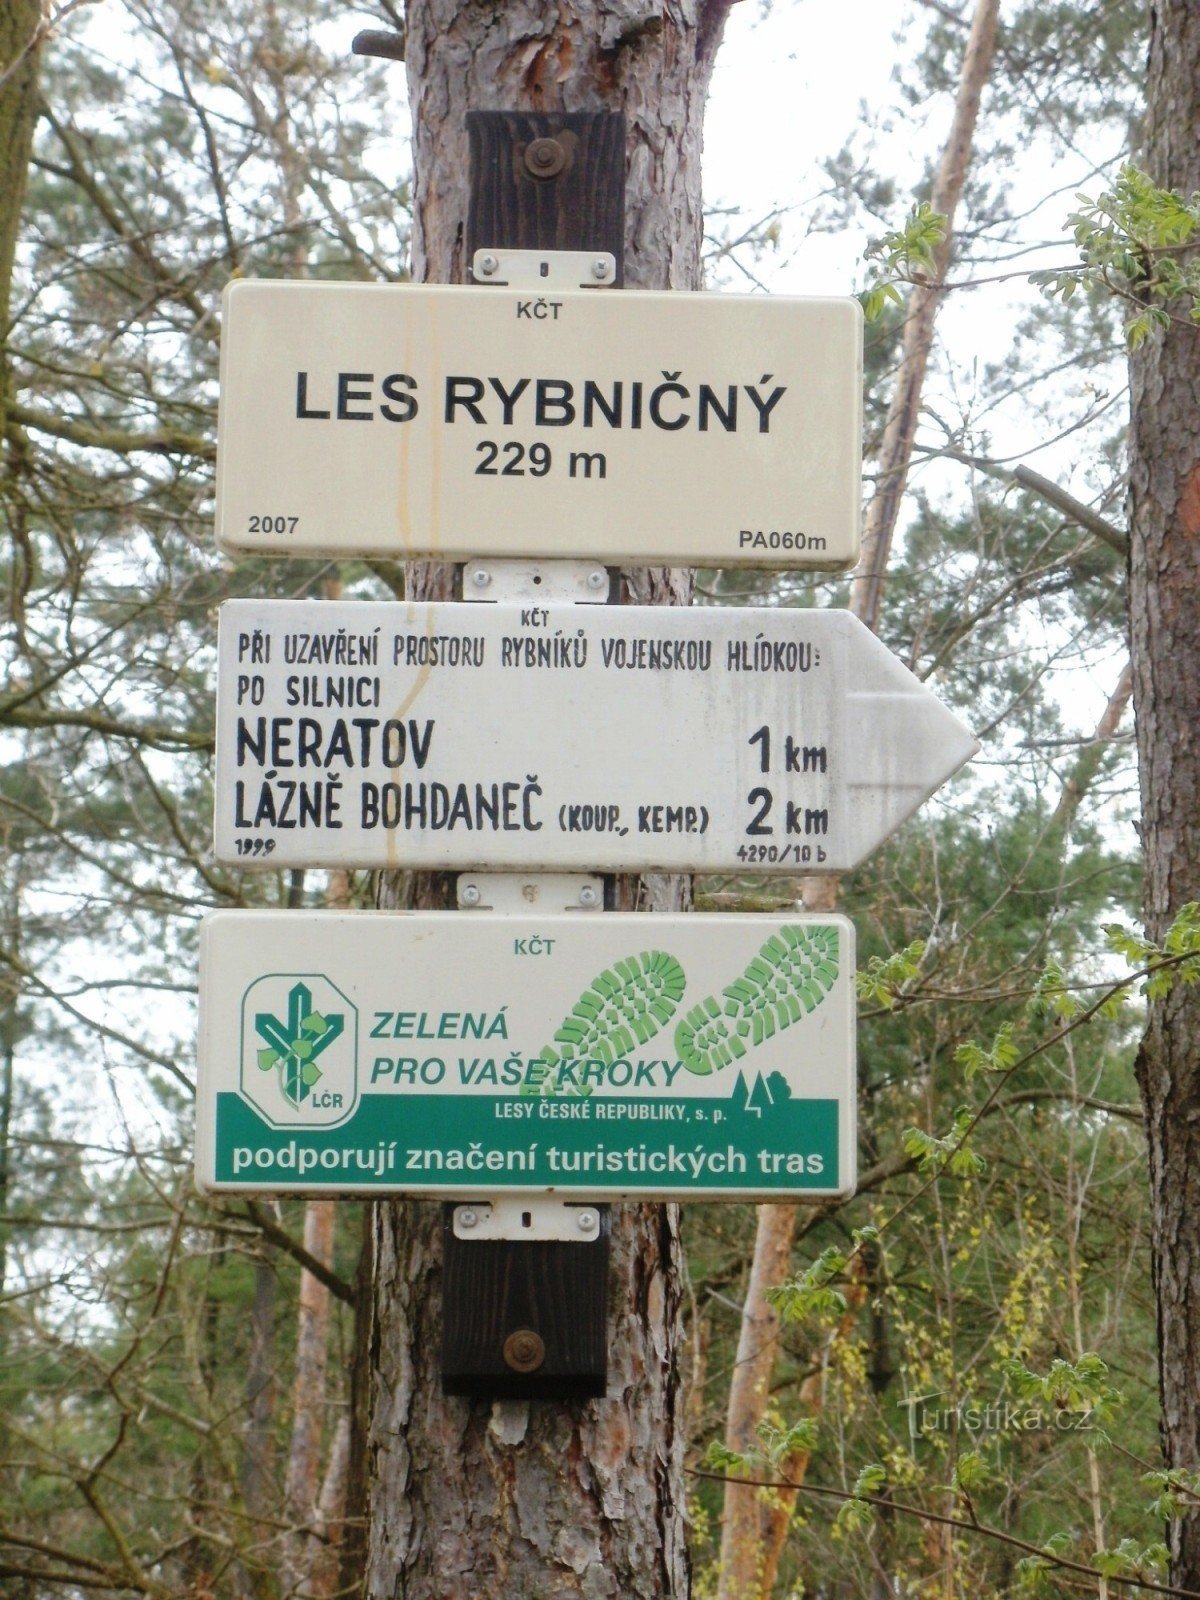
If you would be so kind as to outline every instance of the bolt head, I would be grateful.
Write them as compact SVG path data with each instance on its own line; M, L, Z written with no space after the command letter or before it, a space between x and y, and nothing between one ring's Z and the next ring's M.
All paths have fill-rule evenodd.
M478 1223L478 1214L470 1208L460 1208L457 1213L458 1225L464 1229L473 1229Z
M609 261L605 258L601 257L594 260L592 267L592 275L598 280L603 280L609 275L610 267Z
M577 1214L577 1226L582 1233L594 1233L599 1225L599 1216L594 1210L584 1209Z
M557 138L549 137L540 137L530 141L524 152L524 163L527 171L533 176L539 178L547 178L555 176L563 170L567 164L567 151Z
M594 590L598 590L606 586L608 581L607 572L602 569L596 569L589 573L587 579L587 584L590 589Z
M488 276L493 275L497 272L499 264L497 256L489 254L480 258L479 263L479 271L484 275Z
M460 904L471 906L478 904L481 897L479 887L473 883L463 886L459 894Z
M490 573L485 570L477 569L472 576L472 581L475 586L479 588L484 588L490 585L492 579Z
M590 907L598 904L599 897L596 888L591 885L584 885L579 892L579 903L584 906Z
M521 1329L509 1334L503 1344L503 1357L506 1364L514 1371L525 1373L537 1370L544 1362L546 1354L544 1340L532 1329Z

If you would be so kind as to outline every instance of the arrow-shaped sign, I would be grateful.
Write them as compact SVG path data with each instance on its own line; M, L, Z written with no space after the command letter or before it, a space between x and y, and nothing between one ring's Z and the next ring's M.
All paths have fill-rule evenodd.
M850 869L884 840L977 749L973 734L849 612L757 609L234 601L222 607L217 730L216 848L219 859L242 864L592 870L830 871Z

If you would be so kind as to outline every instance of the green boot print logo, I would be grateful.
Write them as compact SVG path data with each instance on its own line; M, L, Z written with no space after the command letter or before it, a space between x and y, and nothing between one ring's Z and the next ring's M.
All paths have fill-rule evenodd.
M719 992L692 1006L675 1027L674 1044L679 1061L692 1074L708 1075L736 1061L817 1009L834 987L839 973L839 934L835 925L784 925L768 937L740 975ZM587 1096L593 1092L593 1078L603 1082L603 1068L647 1044L674 1016L686 989L687 978L679 961L667 952L655 950L617 961L597 976L535 1060L539 1068L520 1090L523 1095L566 1093Z
M838 975L839 953L838 929L832 926L805 927L788 925L769 937L738 979L726 986L719 997L710 996L688 1011L675 1030L675 1048L684 1065L694 1074L705 1075L721 1069L815 1010L832 989Z
M254 1016L255 1031L267 1046L257 1051L257 1065L263 1073L278 1068L280 1087L289 1104L298 1108L307 1100L323 1075L316 1059L343 1033L345 1022L340 1012L324 1014L314 1009L312 992L303 982L297 982L288 993L286 1023L267 1011Z
M616 962L592 981L554 1035L554 1044L546 1046L535 1059L547 1069L540 1079L523 1087L522 1094L554 1093L561 1089L586 1096L592 1093L592 1083L576 1071L586 1072L590 1063L608 1064L646 1043L672 1018L685 987L685 975L679 962L667 952L652 950Z

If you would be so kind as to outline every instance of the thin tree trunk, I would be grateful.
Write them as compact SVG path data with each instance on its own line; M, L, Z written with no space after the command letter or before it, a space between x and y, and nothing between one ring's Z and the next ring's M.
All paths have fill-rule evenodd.
M11 1170L11 1129L15 1088L15 1058L20 1014L19 1007L20 992L15 973L8 973L0 980L0 1300L3 1299L7 1280ZM4 937L10 951L17 954L21 940L21 860L19 854L14 854L14 882L7 900ZM6 1330L0 1329L0 1357L4 1350Z
M272 1532L268 1525L274 1474L274 1425L277 1388L275 1378L275 1327L276 1275L273 1251L263 1242L254 1255L254 1301L250 1316L250 1342L245 1382L246 1411L241 1478L242 1495L250 1525L247 1531L251 1562L259 1567Z
M867 1294L865 1263L859 1254L851 1263L850 1278L845 1291L846 1307L813 1369L801 1382L798 1397L798 1409L802 1415L814 1415L823 1408L829 1365L839 1346L849 1339ZM758 1577L759 1593L769 1597L774 1588L780 1562L799 1492L798 1488L790 1491L778 1490L772 1496L762 1516L762 1569ZM781 1481L801 1486L807 1474L811 1451L798 1450L785 1459L776 1470Z
M767 1290L782 1283L788 1274L796 1217L795 1205L764 1204L758 1207L755 1249L745 1295L728 1401L726 1437L731 1448L742 1453L752 1451L758 1443L758 1429L765 1412L778 1349L779 1316L766 1298ZM758 1593L766 1560L763 1500L759 1489L730 1482L725 1488L718 1596L724 1600Z
M345 1412L338 1420L330 1447L326 1471L318 1498L314 1532L316 1543L310 1587L313 1600L330 1600L337 1594L340 1551L344 1541L346 1496L351 1450L351 1417Z
M1066 779L1052 820L1055 825L1068 828L1076 815L1080 803L1103 761L1107 746L1116 736L1132 695L1133 675L1131 663L1127 663L1099 721L1092 739L1080 753L1073 769Z
M877 487L866 512L860 560L853 581L851 606L858 618L874 630L877 626L882 591L894 532L905 489L936 318L953 249L954 219L966 178L982 91L989 75L994 52L999 0L978 0L968 36L951 132L937 169L930 204L947 219L945 237L936 250L931 282L914 286L908 300L900 366L887 417L877 469Z
M7 1275L8 1241L9 1232L10 1138L14 1088L15 1041L18 1012L15 987L6 986L0 1018L0 1299L3 1298Z
M680 1381L682 1262L675 1206L631 1205L614 1208L607 1397L594 1403L478 1403L442 1396L439 1369L440 1207L400 1203L376 1208L374 1317L370 1335L370 1465L365 1591L374 1600L509 1600L576 1596L599 1600L685 1600L691 1584L684 1533L682 1465L686 1431ZM643 0L599 0L562 9L519 0L498 9L450 0L410 0L407 51L415 153L414 280L455 282L464 278L468 110L624 111L627 125L625 277L634 287L693 288L698 285L701 220L699 159L704 100L727 9L724 0L673 0L648 12ZM687 602L691 575L655 568L623 574L625 593L643 603ZM448 904L451 890L446 876L425 876L414 884L395 874L380 883L379 904ZM686 902L687 879L659 878L621 888L622 903L670 909ZM413 599L445 599L453 593L453 569L425 562L409 568L408 591Z
M330 1297L328 1288L304 1269L300 1276L298 1330L293 1389L293 1423L285 1484L285 1516L288 1527L282 1565L282 1592L285 1597L309 1594L314 1550L313 1531L316 1527L321 1444L327 1403L326 1387ZM325 1265L332 1266L336 1201L316 1198L306 1202L303 1241L305 1249Z
M1085 1353L1079 1241L1082 1228L1088 1182L1078 1160L1077 1143L1080 1137L1080 1126L1073 1122L1069 1128L1067 1138L1067 1225L1066 1229L1067 1269L1067 1285L1070 1301L1074 1361L1079 1361ZM1104 1498L1097 1453L1090 1443L1085 1447L1088 1466L1088 1489L1095 1551L1100 1552L1106 1549ZM1071 1088L1076 1095L1080 1094L1073 1038L1064 1040L1065 1056L1070 1069ZM1111 1600L1107 1576L1097 1578L1097 1600Z
M26 443L22 430L10 423L9 406L12 400L10 349L12 276L31 152L38 97L38 51L33 45L41 19L41 0L6 0L0 7L0 510L11 547L7 560L10 569L8 615L20 630L24 625L24 596L32 579L34 563L27 526L27 509L17 484L25 469Z
M1148 338L1131 360L1130 537L1130 633L1140 777L1145 919L1148 936L1158 941L1183 905L1200 899L1200 472L1200 330L1187 320L1187 308L1178 308L1169 328ZM1150 999L1137 1069L1145 1110L1149 1152L1153 1273L1157 1307L1162 1446L1168 1467L1197 1470L1200 1461L1200 987L1178 985L1168 995ZM1145 163L1154 182L1192 195L1200 187L1200 146L1195 132L1200 110L1200 10L1188 0L1159 0L1151 12ZM1169 1525L1170 1584L1200 1590L1200 1505Z
M860 561L852 583L850 610L873 631L877 626L882 586L902 497L905 489L937 311L953 246L953 221L968 168L982 90L989 74L994 48L999 0L979 0L967 42L952 128L937 170L931 204L947 217L946 235L937 253L933 283L914 288L909 299L900 366L888 414L878 467L877 490L867 508ZM753 1444L763 1415L778 1344L779 1316L764 1298L765 1289L785 1275L796 1224L796 1206L766 1205L759 1208L754 1257L744 1309L726 1431L729 1439ZM749 1596L768 1596L787 1530L788 1520L768 1517L757 1492L731 1483L725 1491L718 1600L743 1600ZM839 878L814 876L804 880L802 893L806 911L834 911L837 903ZM797 1464L801 1477L808 1463Z
M19 223L30 159L37 98L37 49L32 47L41 21L41 0L8 0L0 10L0 330L5 336L0 342L0 372L6 370L6 351L10 317L11 285Z

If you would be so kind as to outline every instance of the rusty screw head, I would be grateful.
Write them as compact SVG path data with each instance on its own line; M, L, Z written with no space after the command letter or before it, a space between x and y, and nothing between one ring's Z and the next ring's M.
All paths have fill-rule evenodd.
M503 1348L503 1358L508 1367L517 1372L526 1373L535 1371L543 1364L545 1357L545 1347L542 1338L531 1329L520 1329L513 1332L506 1338Z
M558 175L567 164L567 151L559 141L552 137L540 137L530 141L524 151L524 161L526 169L531 176L540 179L548 179Z

